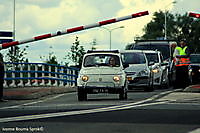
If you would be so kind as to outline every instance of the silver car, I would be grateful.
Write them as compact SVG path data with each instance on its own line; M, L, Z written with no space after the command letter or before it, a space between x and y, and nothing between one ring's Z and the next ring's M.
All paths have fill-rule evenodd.
M154 90L154 86L153 82L154 78L153 72L151 66L155 64L148 61L145 54L142 50L126 50L122 52L121 51L123 63L125 68L125 71L127 75L128 84L128 88L131 89L140 87L145 89L145 91L152 91Z

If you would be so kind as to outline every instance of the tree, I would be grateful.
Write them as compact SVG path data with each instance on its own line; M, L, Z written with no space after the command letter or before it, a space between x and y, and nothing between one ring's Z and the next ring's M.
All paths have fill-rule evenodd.
M75 42L73 43L71 47L71 51L69 52L68 53L65 59L67 58L72 61L75 65L76 67L80 68L82 63L84 54L85 54L85 50L83 46L80 46L80 42L78 37L76 36Z
M164 38L165 32L165 13L161 11L160 12L156 12L152 15L154 16L152 20L147 24L143 30L145 32L143 36L142 35L141 39L151 39ZM168 12L166 12L167 23L166 27L167 25L167 36L168 40L170 37L170 39L174 38L174 34L172 34L176 32L176 28L175 24L176 24L174 16Z
M200 19L196 19L189 17L187 13L183 15L177 14L174 15L168 12L166 12L167 20L167 39L172 40L180 41L182 39L186 40L187 43L191 50L191 52L200 52L200 40L199 42L200 36ZM151 21L146 25L144 29L143 29L145 33L139 38L145 40L152 39L163 38L164 36L164 20L165 15L164 12L160 11L159 12L155 12L152 21Z
M9 49L6 55L6 61L11 62L20 63L24 62L28 62L28 60L25 56L27 55L27 52L26 51L29 46L25 46L25 48L21 49L19 48L21 47L15 46L15 50L13 53L13 49Z
M49 53L48 57L42 56L40 56L40 59L43 60L44 63L53 64L58 64L57 58L55 54L54 56L54 52L49 52ZM51 46L48 48L52 49L54 47ZM44 59L45 58L47 59Z

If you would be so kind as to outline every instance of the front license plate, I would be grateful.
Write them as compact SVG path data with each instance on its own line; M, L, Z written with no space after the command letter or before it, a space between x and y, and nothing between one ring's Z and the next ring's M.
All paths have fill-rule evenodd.
M96 93L107 93L108 91L108 89L94 89L93 92Z

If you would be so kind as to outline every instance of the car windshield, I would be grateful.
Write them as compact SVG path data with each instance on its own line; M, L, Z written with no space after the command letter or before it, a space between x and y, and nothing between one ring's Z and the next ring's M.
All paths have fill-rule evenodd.
M152 62L157 63L159 62L158 54L156 53L145 53L145 54L147 58L148 62Z
M200 63L200 54L198 55L191 55L190 57L191 63Z
M93 55L89 55L85 57L84 62L84 67L89 67L104 66L115 67L119 67L120 65L120 61L118 56L117 55L101 54L97 54Z
M142 64L146 63L146 61L143 53L136 52L134 53L122 53L122 57L123 63L128 64Z
M170 49L168 45L161 45L157 44L155 45L145 44L143 45L134 45L133 49L138 50L157 50L161 52L163 56L164 61L165 60L169 58L170 58L170 51L169 53Z

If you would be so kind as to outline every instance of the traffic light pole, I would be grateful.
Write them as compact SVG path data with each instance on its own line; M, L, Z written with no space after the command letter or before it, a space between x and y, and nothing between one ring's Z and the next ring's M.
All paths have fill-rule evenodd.
M110 19L109 20L101 21L96 23L83 26L80 26L64 30L65 31L58 31L55 33L51 33L38 36L28 39L19 41L15 41L6 43L0 44L0 50L3 49L5 49L9 47L18 45L27 43L41 40L53 37L62 35L71 33L80 31L96 27L99 27L105 25L114 23L122 21L129 19L135 18L147 15L149 14L148 11L143 11L145 12L141 12L137 13L122 17Z

